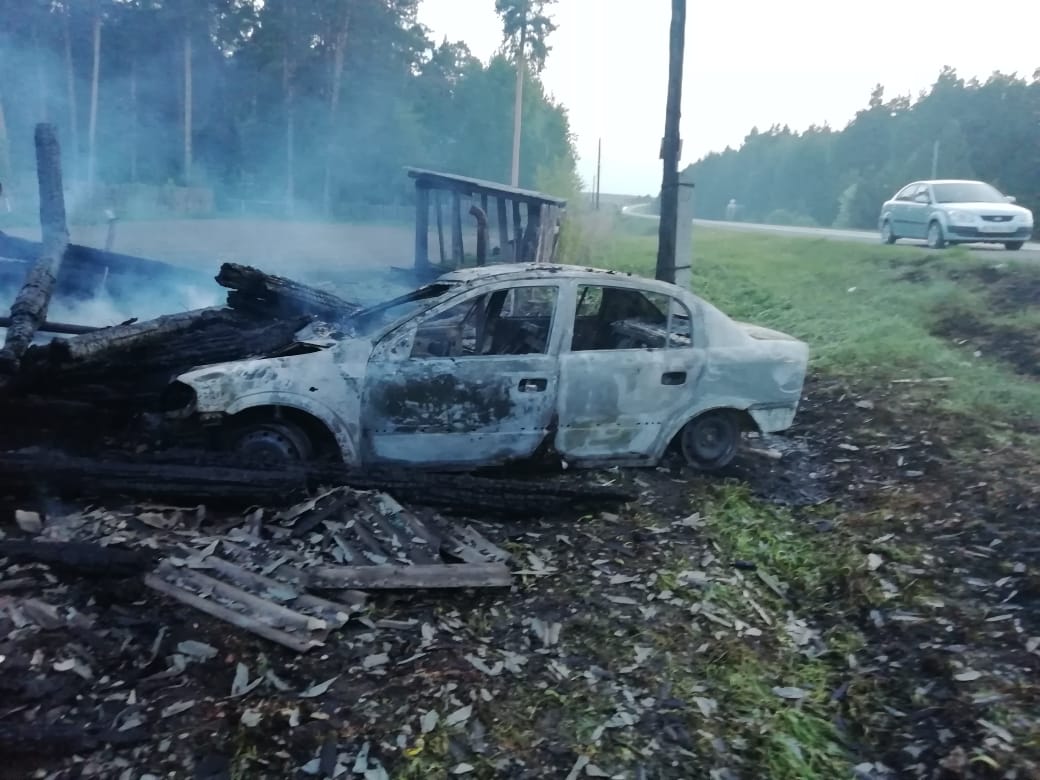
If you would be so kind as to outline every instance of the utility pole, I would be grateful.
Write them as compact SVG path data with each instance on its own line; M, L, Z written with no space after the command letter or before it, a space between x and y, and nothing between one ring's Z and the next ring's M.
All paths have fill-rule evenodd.
M938 160L940 148L940 143L939 139L936 139L933 144L932 168L931 173L931 177L933 180L937 179Z
M665 132L661 147L661 158L663 162L658 256L655 277L659 280L675 282L676 240L679 180L678 165L681 149L681 141L679 133L679 123L681 111L682 76L684 52L686 0L672 0L672 11L669 47L669 72Z
M601 174L602 144L602 139L598 139L597 158L597 164L595 182L594 207L597 212L600 208Z
M521 21L519 45L516 55L516 66L517 70L515 91L513 144L512 155L511 183L513 187L519 187L520 146L522 118L522 101L525 66L525 52L527 25L527 0L521 4Z

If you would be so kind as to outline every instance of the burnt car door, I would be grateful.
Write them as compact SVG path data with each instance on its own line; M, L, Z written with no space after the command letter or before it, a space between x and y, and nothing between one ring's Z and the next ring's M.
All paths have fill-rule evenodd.
M693 402L696 387L707 362L695 313L676 297L631 286L583 284L578 284L571 314L573 321L571 342L562 345L560 363L559 427L555 446L564 457L576 463L606 462L632 464L647 462L655 456L660 439Z
M410 463L443 467L499 464L533 455L548 437L554 421L558 383L558 330L556 312L560 295L558 283L525 281L484 285L434 307L382 339L373 352L368 369L362 403L363 459L372 462Z

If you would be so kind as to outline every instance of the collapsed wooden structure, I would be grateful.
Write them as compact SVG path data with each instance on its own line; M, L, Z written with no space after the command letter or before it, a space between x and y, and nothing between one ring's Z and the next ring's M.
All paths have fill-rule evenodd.
M407 168L408 174L415 182L415 273L427 278L467 264L483 265L491 259L495 262L554 262L560 226L566 207L566 200L543 193L479 179L417 168ZM471 202L468 212L476 222L476 244L472 258L468 257L463 239L463 198ZM433 212L438 242L438 263L431 262L429 248L431 207ZM492 198L494 202L494 223L497 229L497 246L489 251ZM450 252L446 249L444 219L445 200L449 203Z

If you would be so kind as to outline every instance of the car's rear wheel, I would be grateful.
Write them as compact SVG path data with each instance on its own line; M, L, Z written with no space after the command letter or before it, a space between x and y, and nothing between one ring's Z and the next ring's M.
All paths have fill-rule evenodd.
M1005 242L1004 245L1007 250L1014 251L1020 250L1023 247L1024 243L1023 241L1011 241L1009 242Z
M715 410L703 414L687 423L682 430L680 440L683 455L689 465L700 470L715 471L728 466L737 454L741 436L741 427L737 414L728 410Z
M927 244L930 248L937 249L941 249L945 247L946 243L944 236L942 227L938 221L933 221L928 225L927 240Z
M308 461L314 457L315 447L306 432L295 424L284 421L249 423L233 431L231 439L232 450L247 461L267 465L275 465Z
M898 237L895 235L889 220L885 220L882 224L881 229L881 239L886 244L894 244Z

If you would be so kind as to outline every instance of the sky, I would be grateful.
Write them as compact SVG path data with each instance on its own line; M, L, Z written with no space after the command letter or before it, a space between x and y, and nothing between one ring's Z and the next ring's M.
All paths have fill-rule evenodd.
M1040 65L1035 37L1040 25L1040 0L1005 0L992 8L975 0L948 0L938 5L920 0L876 0L854 3L847 0L688 0L682 110L683 166L710 152L738 146L752 128L786 124L798 131L819 123L841 129L867 103L874 84L884 84L887 98L926 91L944 65L954 66L962 77L985 77L997 70L1029 78ZM568 109L579 155L579 172L588 187L594 179L598 139L603 139L602 193L646 194L658 192L661 178L660 143L664 126L668 66L669 0L558 0L553 14L558 28L548 41L552 47L543 77L547 89ZM501 43L501 28L492 0L422 0L418 18L438 39L464 40L474 55L486 61Z

